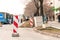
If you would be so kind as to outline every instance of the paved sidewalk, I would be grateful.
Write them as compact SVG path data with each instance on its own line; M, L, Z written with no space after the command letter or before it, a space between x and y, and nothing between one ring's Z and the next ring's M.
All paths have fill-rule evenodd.
M59 21L49 21L48 24L48 26L52 26L52 27L60 29L60 23L57 22Z

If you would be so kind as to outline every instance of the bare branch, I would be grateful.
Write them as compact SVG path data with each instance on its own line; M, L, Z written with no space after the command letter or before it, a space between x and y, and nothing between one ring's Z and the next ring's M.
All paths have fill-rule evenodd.
M36 8L39 8L39 0L34 0L34 5L35 3Z

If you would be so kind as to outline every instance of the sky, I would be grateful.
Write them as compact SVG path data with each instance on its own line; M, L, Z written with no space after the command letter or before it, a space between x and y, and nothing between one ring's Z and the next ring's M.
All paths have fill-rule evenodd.
M16 15L24 14L24 8L25 8L27 3L31 1L29 0L0 0L0 12L7 12L11 14Z
M24 8L26 7L26 3L27 4L32 0L0 0L0 12L5 12L16 15L24 14ZM54 2L55 6L55 7L59 7L60 5L57 4L60 4L60 1L54 0L55 4Z

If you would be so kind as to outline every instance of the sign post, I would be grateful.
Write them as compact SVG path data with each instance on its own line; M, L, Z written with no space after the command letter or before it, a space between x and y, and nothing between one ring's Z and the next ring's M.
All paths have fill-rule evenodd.
M13 18L13 32L12 37L19 37L19 33L17 32L18 30L18 15L14 15Z

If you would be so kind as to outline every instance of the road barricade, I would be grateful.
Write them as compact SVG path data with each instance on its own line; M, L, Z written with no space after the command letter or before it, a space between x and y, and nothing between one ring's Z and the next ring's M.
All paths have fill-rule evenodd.
M34 24L34 21L32 17L30 19L30 23L29 23L32 28Z
M19 37L19 33L17 32L18 28L18 15L14 15L13 18L14 22L13 20L13 32L12 37Z

